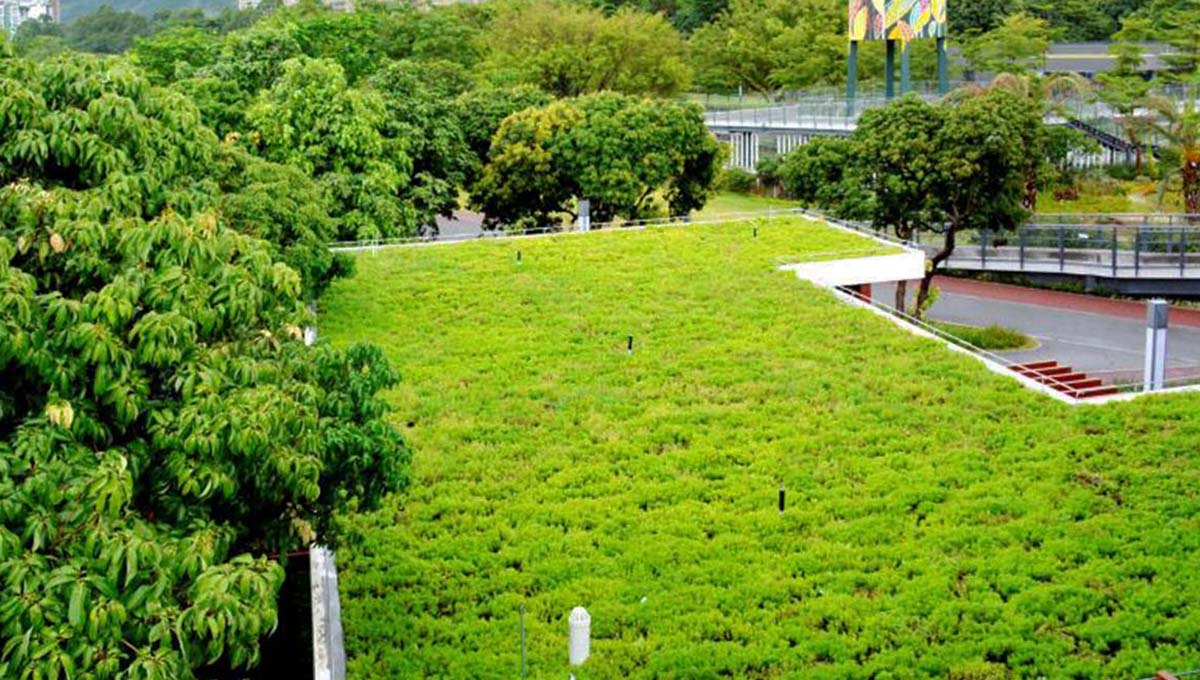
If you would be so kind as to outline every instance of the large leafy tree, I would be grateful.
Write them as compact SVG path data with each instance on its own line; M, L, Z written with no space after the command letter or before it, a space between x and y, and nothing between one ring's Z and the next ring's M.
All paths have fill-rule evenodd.
M857 182L871 194L870 219L877 229L891 229L901 240L912 241L918 231L931 231L940 227L944 216L940 200L945 177L941 135L950 110L914 97L907 97L893 105L868 111L863 116L854 134L854 156L850 163L856 171L852 181ZM895 308L904 310L907 298L907 282L900 282L896 290Z
M629 94L670 96L684 90L690 82L690 72L684 56L684 46L681 36L664 18L624 7L611 16L580 6L547 0L501 6L483 39L488 55L481 66L487 77L499 85L531 84L562 98L609 90Z
M847 142L825 142L820 148L796 150L784 162L785 172L800 175L786 181L801 189L804 197L848 215L870 219L878 229L892 231L903 239L912 239L918 230L938 234L941 240L917 292L914 314L923 314L930 296L932 277L954 253L961 233L984 229L999 231L1013 228L1028 215L1022 203L1031 162L1043 163L1049 152L1042 108L1030 97L1003 87L973 91L935 105L910 97L864 115L853 136ZM906 289L897 293L897 308L904 309Z
M455 103L456 120L472 155L472 164L468 173L468 185L477 179L488 159L488 154L493 138L504 120L511 115L529 108L546 106L550 101L550 96L533 86L521 85L507 88L477 88L464 92L457 97Z
M458 205L459 193L474 165L475 161L456 116L454 97L469 86L460 66L452 62L417 62L406 60L388 64L369 78L369 86L381 94L387 111L385 134L391 139L407 141L405 150L412 160L411 180L401 193L415 209L417 223L428 230L435 229L437 216L450 217Z
M606 93L556 102L544 108L528 109L506 118L493 140L488 163L472 193L475 206L486 213L488 225L531 223L541 226L564 216L575 217L575 201L588 198L595 221L643 217L652 212L656 195L663 196L672 215L684 215L705 205L722 158L722 149L705 127L699 107Z
M246 115L253 132L245 138L266 159L295 166L317 179L337 221L341 238L356 239L415 235L420 225L420 216L412 201L402 194L411 181L413 166L405 139L389 136L391 124L387 103L379 92L349 87L341 66L332 61L303 57L283 63L283 74Z
M224 152L185 98L154 86L121 64L72 59L43 65L0 58L0 573L0 677L187 679L206 666L244 667L257 659L257 642L275 626L275 598L284 572L270 556L319 540L337 541L336 514L352 507L369 507L404 484L407 449L384 419L385 406L374 394L396 380L376 348L307 348L300 339L308 313L300 274L277 259L278 247L234 227L253 222L208 171ZM250 201L257 170L246 170L240 192Z
M915 304L918 313L926 308L934 274L941 269L954 252L959 234L968 231L988 230L1002 231L1014 228L1029 215L1022 202L1026 195L1027 170L1031 159L1044 159L1044 126L1041 108L1032 104L1028 98L1000 88L981 95L949 102L945 121L936 136L938 165L941 176L935 192L940 219L935 221L935 231L941 232L942 244L930 259L930 266L920 284Z

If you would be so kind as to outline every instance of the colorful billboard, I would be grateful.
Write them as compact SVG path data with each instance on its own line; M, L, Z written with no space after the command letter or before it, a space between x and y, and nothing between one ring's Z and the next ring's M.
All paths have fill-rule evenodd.
M926 38L940 38L946 36L946 7L948 0L849 0L849 41L880 40L895 40L905 43L911 40Z

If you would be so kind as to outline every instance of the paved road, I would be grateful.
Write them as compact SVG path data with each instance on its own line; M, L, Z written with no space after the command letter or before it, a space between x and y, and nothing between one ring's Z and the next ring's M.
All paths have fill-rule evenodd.
M1036 338L1042 344L1034 350L999 353L1017 362L1052 360L1088 373L1119 372L1125 379L1137 379L1141 376L1145 340L1144 309L1141 303L1112 301L1074 294L1038 291L1003 285L953 279L939 279L942 296L930 311L930 318L978 326L997 324L1018 330ZM1200 315L1190 311L1175 310L1168 340L1168 366L1173 376L1200 374ZM894 286L877 285L873 291L877 300L890 304L894 298ZM1113 375L1095 375L1109 379Z
M478 213L465 210L460 210L455 212L453 219L438 217L437 222L439 230L439 239L458 239L479 236L482 232L482 225L483 215Z

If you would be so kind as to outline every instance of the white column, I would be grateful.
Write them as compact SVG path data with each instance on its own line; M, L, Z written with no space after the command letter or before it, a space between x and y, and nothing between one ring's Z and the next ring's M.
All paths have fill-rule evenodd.
M1169 310L1168 303L1160 298L1147 301L1147 320L1144 377L1144 391L1148 392L1163 389L1165 380Z

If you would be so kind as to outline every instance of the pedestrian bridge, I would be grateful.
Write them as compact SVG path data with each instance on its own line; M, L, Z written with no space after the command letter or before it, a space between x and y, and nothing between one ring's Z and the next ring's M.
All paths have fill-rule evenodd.
M1089 291L1105 291L1134 295L1162 295L1184 297L1200 297L1200 215L1135 214L1125 215L1042 215L1035 216L1033 222L1014 231L981 231L962 234L953 255L943 264L946 269L1014 275L1043 282L1076 284ZM941 235L926 233L919 236L914 242L931 257L941 246Z
M721 139L733 146L729 166L754 171L762 155L785 154L819 136L848 136L856 129L858 120L865 111L886 105L889 100L883 97L859 97L851 100L837 97L823 97L775 106L710 111L705 114L705 125ZM1137 149L1125 140L1117 122L1119 114L1101 102L1065 102L1061 110L1047 116L1047 124L1074 127L1096 141L1099 147L1099 152L1079 156L1074 161L1079 168L1133 163ZM917 96L933 100L936 95L924 93Z

